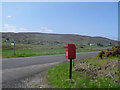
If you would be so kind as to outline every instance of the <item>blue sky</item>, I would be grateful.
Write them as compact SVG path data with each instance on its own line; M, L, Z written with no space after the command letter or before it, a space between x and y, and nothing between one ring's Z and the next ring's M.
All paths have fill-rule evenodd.
M3 32L37 32L48 33L67 34L75 34L93 36L98 36L107 37L113 39L117 39L118 35L118 9L117 2L58 2L60 3L49 2L43 3L45 2L35 2L37 3L31 2L16 3L12 2L6 2L2 4L3 26Z

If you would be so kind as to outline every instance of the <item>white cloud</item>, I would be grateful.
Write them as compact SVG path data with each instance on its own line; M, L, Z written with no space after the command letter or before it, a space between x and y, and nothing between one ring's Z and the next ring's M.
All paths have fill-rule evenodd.
M23 28L19 28L20 31L26 31L28 29Z
M53 30L49 29L46 27L41 27L40 32L45 33L53 33Z
M53 30L49 29L46 27L41 27L40 30L35 30L27 29L22 27L20 28L16 28L16 26L12 26L8 24L4 24L3 29L2 27L2 31L0 28L0 32L12 32L16 33L21 32L35 32L48 33L53 33ZM18 31L17 32L17 30L18 30Z
M7 18L11 18L13 16L7 16Z
M16 30L16 26L11 26L8 24L4 24L2 32L15 32Z

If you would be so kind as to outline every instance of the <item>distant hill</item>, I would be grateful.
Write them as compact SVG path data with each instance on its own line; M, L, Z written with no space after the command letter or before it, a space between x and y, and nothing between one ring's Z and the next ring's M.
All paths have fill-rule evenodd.
M72 34L56 34L40 33L2 33L2 38L3 42L9 42L9 41L14 39L16 42L17 43L33 44L48 45L53 45L62 44L71 43L83 45L89 45L91 42L91 44L100 45L108 46L109 45L117 45L117 41L102 37L93 37L80 35Z

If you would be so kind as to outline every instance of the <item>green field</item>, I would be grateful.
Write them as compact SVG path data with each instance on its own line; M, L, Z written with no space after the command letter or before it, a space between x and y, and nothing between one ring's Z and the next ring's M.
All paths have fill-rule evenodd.
M49 69L47 73L47 79L51 86L51 87L60 88L118 88L118 83L119 79L118 72L118 58L114 57L109 58L105 58L101 60L99 60L95 57L92 57L92 58L77 60L74 62L74 66L72 72L72 78L70 81L69 76L69 62L66 62L62 64L60 64L54 67Z
M14 56L13 54L13 50L3 50L2 53L3 58L4 57L11 58L9 57L22 57L35 56L48 55L62 54L64 53L64 49L56 48L52 49L48 48L41 48L37 49L28 49L20 50L16 50L15 53L17 55Z
M2 43L2 57L4 58L19 57L27 57L34 56L49 55L64 54L65 54L66 50L65 46L64 44L56 45L44 45L28 44L23 44L17 43L15 46L15 57L13 54L13 46L9 44L11 43ZM109 48L111 47L106 47L90 46L84 46L84 48L80 48L80 46L78 45L76 45L76 49L77 47L76 52L78 53L83 52L98 51L102 49Z
M61 54L65 54L65 49L63 48L51 48L53 49L49 48L40 48L36 49L30 49L18 50L20 49L17 50L16 48L15 53L16 54L14 57L13 52L13 50L4 50L3 48L2 52L2 56L3 58L7 57L5 58L16 57L22 57L35 56L48 55L52 55ZM78 51L76 52L85 52L94 51L98 51L96 50L85 49L81 49Z
M45 55L66 54L65 53L65 47L66 43L71 43L76 45L77 49L77 53L81 52L98 51L102 49L109 48L113 46L118 44L118 42L117 41L102 37L94 37L81 35L73 34L58 34L40 33L33 33L27 32L29 33L2 33L2 56L3 58L20 57L36 56ZM17 55L13 56L13 46L10 44L14 41L12 40L15 40L16 46L15 51L16 49L16 54ZM92 44L94 46L89 46Z
M66 48L65 47L61 45L60 47L60 45L54 46L43 45L42 47L42 45L38 45L24 44L16 44L15 51L15 57L13 54L13 46L10 45L10 43L3 43L2 50L2 57L4 58L19 57L25 57L34 56L49 55L64 54L65 54ZM77 53L82 52L96 51L100 50L99 49L91 47L92 48L79 48L77 49Z

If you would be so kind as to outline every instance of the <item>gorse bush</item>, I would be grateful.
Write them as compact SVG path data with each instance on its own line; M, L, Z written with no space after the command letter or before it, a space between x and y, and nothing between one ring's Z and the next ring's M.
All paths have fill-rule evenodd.
M118 45L113 47L111 48L112 49L108 48L105 50L101 50L97 55L98 58L101 59L104 57L114 57L112 56L116 57L114 56L118 57L120 54L120 45Z

